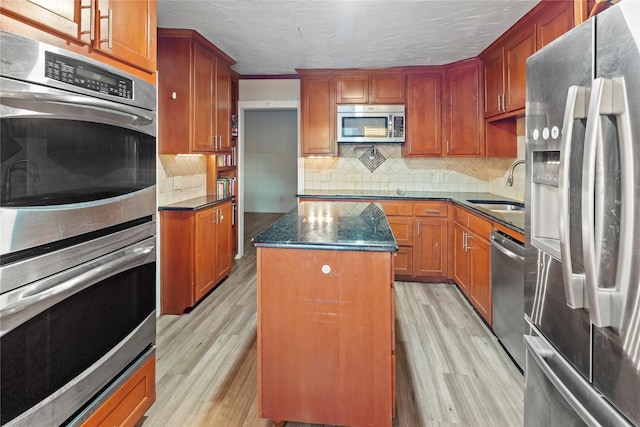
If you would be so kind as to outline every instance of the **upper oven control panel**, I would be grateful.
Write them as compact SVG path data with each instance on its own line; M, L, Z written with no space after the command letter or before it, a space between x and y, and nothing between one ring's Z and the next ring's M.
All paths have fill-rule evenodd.
M123 77L83 62L51 52L46 51L45 54L45 77L97 92L123 98L132 99L133 89L133 81Z

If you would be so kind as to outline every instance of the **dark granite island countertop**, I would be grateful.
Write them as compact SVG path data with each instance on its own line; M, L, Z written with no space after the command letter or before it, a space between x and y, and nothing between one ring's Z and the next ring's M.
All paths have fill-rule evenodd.
M397 252L397 244L384 213L378 204L374 203L340 202L317 202L307 201L301 203L270 226L253 239L255 247L272 247L283 248L391 252Z

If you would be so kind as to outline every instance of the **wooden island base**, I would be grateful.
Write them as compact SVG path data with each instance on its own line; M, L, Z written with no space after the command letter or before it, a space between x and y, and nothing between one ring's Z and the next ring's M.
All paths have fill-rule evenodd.
M357 427L362 426L391 427L395 401L395 354L393 284L393 257L398 247L384 213L378 204L339 202L303 202L252 239L257 251L257 349L258 417L272 419L275 426L282 426L287 421Z
M392 264L393 254L389 252L374 252L264 248L257 248L258 287L258 411L260 417L272 419L275 426L284 426L284 420L322 424L360 426L391 426L394 403L394 358Z

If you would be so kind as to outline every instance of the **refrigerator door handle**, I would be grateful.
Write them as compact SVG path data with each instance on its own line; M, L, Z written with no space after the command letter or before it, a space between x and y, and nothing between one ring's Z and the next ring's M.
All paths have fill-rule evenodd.
M582 217L584 222L595 226L583 227L582 232L587 295L588 301L591 308L590 313L591 322L598 327L611 327L620 329L627 300L632 263L633 247L633 238L637 231L633 229L634 208L635 204L633 160L634 156L626 88L624 78L605 79L597 77L594 81L589 107L586 127L585 142L584 169L582 188ZM621 212L619 238L618 264L616 270L615 286L611 288L600 288L598 284L599 255L600 251L596 249L595 222L603 219L596 216L596 158L598 150L605 149L599 144L603 144L600 124L602 115L616 116L620 160Z
M570 201L570 170L574 120L587 118L587 108L588 92L587 88L579 86L571 86L568 90L563 120L560 153L559 183L560 206L559 231L560 249L564 287L567 305L573 309L583 308L586 306L584 293L585 283L585 277L583 273L574 271L573 267L571 249L571 210L580 207L572 207Z

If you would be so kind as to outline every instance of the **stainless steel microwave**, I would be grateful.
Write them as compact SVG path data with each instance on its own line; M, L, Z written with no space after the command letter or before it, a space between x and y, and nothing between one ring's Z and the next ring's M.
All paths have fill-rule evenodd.
M337 143L404 143L405 137L405 110L404 105L337 105Z

